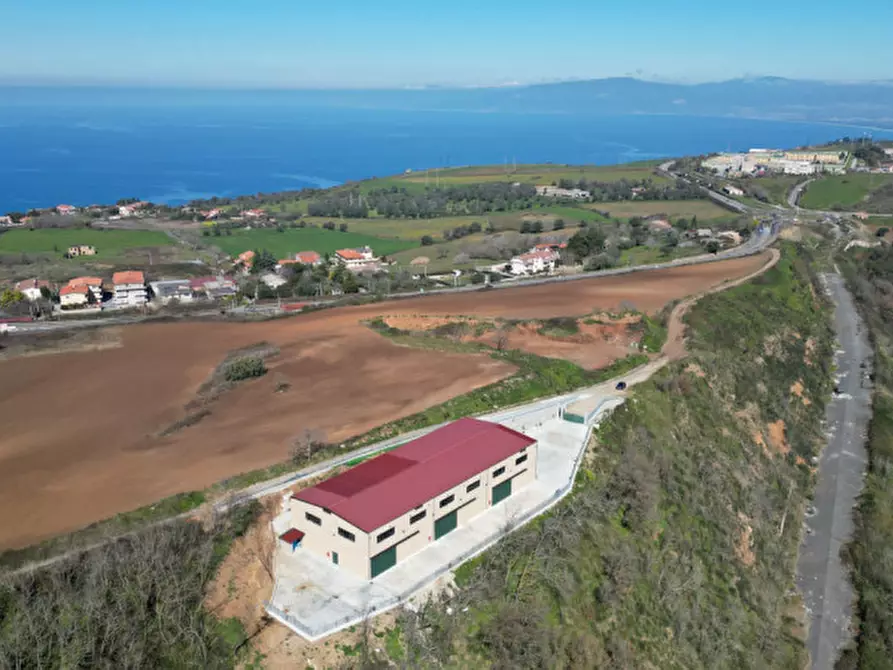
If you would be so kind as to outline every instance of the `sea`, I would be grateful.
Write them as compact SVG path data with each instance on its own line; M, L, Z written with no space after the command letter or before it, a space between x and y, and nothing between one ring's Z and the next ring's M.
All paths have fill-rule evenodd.
M560 163L565 164L611 164L675 156L770 147L788 147L865 134L865 129L857 126L736 118L653 115L604 116L591 112L552 114L498 111L429 110L314 104L262 92L233 94L195 92L188 96L108 91L78 93L48 89L12 95L0 87L0 213L65 204L80 206L111 203L130 196L159 203L180 204L194 199L337 185L349 181L429 168L482 164ZM875 137L893 138L893 132L875 132Z

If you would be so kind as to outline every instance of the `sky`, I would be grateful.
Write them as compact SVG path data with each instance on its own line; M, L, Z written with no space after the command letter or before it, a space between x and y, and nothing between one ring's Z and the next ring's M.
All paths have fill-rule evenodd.
M689 83L764 75L831 80L893 79L888 33L893 21L893 3L889 0L754 0L726 3L709 0L566 0L560 3L520 0L451 0L447 3L406 0L314 2L303 0L0 0L3 34L0 44L0 84L108 84L165 86L324 88L385 88L415 86L485 86L621 76Z

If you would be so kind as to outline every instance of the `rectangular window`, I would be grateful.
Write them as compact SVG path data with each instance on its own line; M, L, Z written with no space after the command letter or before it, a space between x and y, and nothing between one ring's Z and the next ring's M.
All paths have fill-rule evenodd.
M414 524L421 520L425 518L427 513L426 510L424 510L410 517L410 524Z
M494 477L498 477L504 473L505 471L505 467L503 466L493 471L492 476Z
M305 518L312 523L316 525L321 525L321 519L318 517L308 512L305 512Z
M339 526L338 531L339 536L351 541L355 541L355 535L352 533L343 529Z
M466 492L469 493L479 488L480 484L480 480L476 480L476 481L469 484L466 488Z
M387 539L391 537L395 534L395 530L393 527L381 533L377 537L377 542L380 543Z
M528 457L527 453L516 458L515 463L516 465L520 465L520 464L525 462L528 458Z
M450 495L439 502L439 507L442 508L450 504L454 501L455 496L454 495Z

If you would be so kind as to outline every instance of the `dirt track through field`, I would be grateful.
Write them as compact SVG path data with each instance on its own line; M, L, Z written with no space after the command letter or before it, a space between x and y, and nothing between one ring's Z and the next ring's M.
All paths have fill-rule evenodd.
M526 319L583 315L598 310L619 310L624 301L643 311L656 312L666 303L752 273L766 262L765 255L646 273L478 293L445 295L330 310L290 319L252 324L216 323L149 324L121 328L122 348L16 359L0 363L0 548L21 546L154 501L174 493L201 488L230 476L287 459L290 440L306 427L326 431L329 441L339 441L512 374L512 367L482 355L452 354L399 347L364 327L359 321L383 314L472 315ZM282 352L270 362L271 373L224 395L204 421L161 440L156 432L183 416L183 407L228 351L261 341L275 342ZM285 378L291 385L289 392L275 393L276 381Z

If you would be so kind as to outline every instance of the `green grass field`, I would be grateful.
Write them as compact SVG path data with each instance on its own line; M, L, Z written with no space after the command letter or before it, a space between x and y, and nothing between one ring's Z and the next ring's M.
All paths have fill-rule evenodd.
M145 231L89 229L19 229L0 234L0 253L35 253L64 254L71 245L90 245L96 248L96 256L84 257L84 260L114 257L129 249L138 248L175 246L176 242L163 232L155 231Z
M809 185L801 198L800 204L805 208L823 210L837 209L848 210L857 210L862 208L866 197L876 190L889 185L893 185L893 175L887 174L854 173L853 174L829 176L819 179Z
M734 218L735 214L707 200L682 201L632 201L605 203L587 203L585 207L602 211L608 211L613 217L626 218L637 216L644 217L661 214L674 218L697 216L699 220L707 221L728 218Z
M465 184L500 181L542 184L548 184L564 179L578 180L582 178L600 181L638 180L650 178L656 183L666 183L667 179L654 174L653 169L660 161L648 161L644 162L612 166L579 166L544 164L538 165L519 165L514 168L498 165L443 169L439 171L439 184ZM387 180L388 186L403 183L423 185L427 182L431 187L437 183L438 175L434 170L429 170L426 175L424 171L412 173ZM386 180L378 180L380 184Z
M235 230L231 236L209 237L200 238L203 243L216 246L233 257L244 251L266 249L273 253L278 259L300 251L311 250L321 253L331 253L339 249L369 245L377 255L390 255L396 252L418 246L418 242L395 239L386 239L365 234L350 232L343 233L316 228L286 229L282 232L272 229Z
M307 222L320 226L327 221L333 221L337 224L348 223L348 233L357 233L382 238L393 238L412 241L418 243L423 235L429 235L437 240L441 239L444 231L463 225L470 225L474 220L486 227L487 215L478 216L461 216L426 219L390 219L380 218L358 219L336 219L321 217L306 217Z

